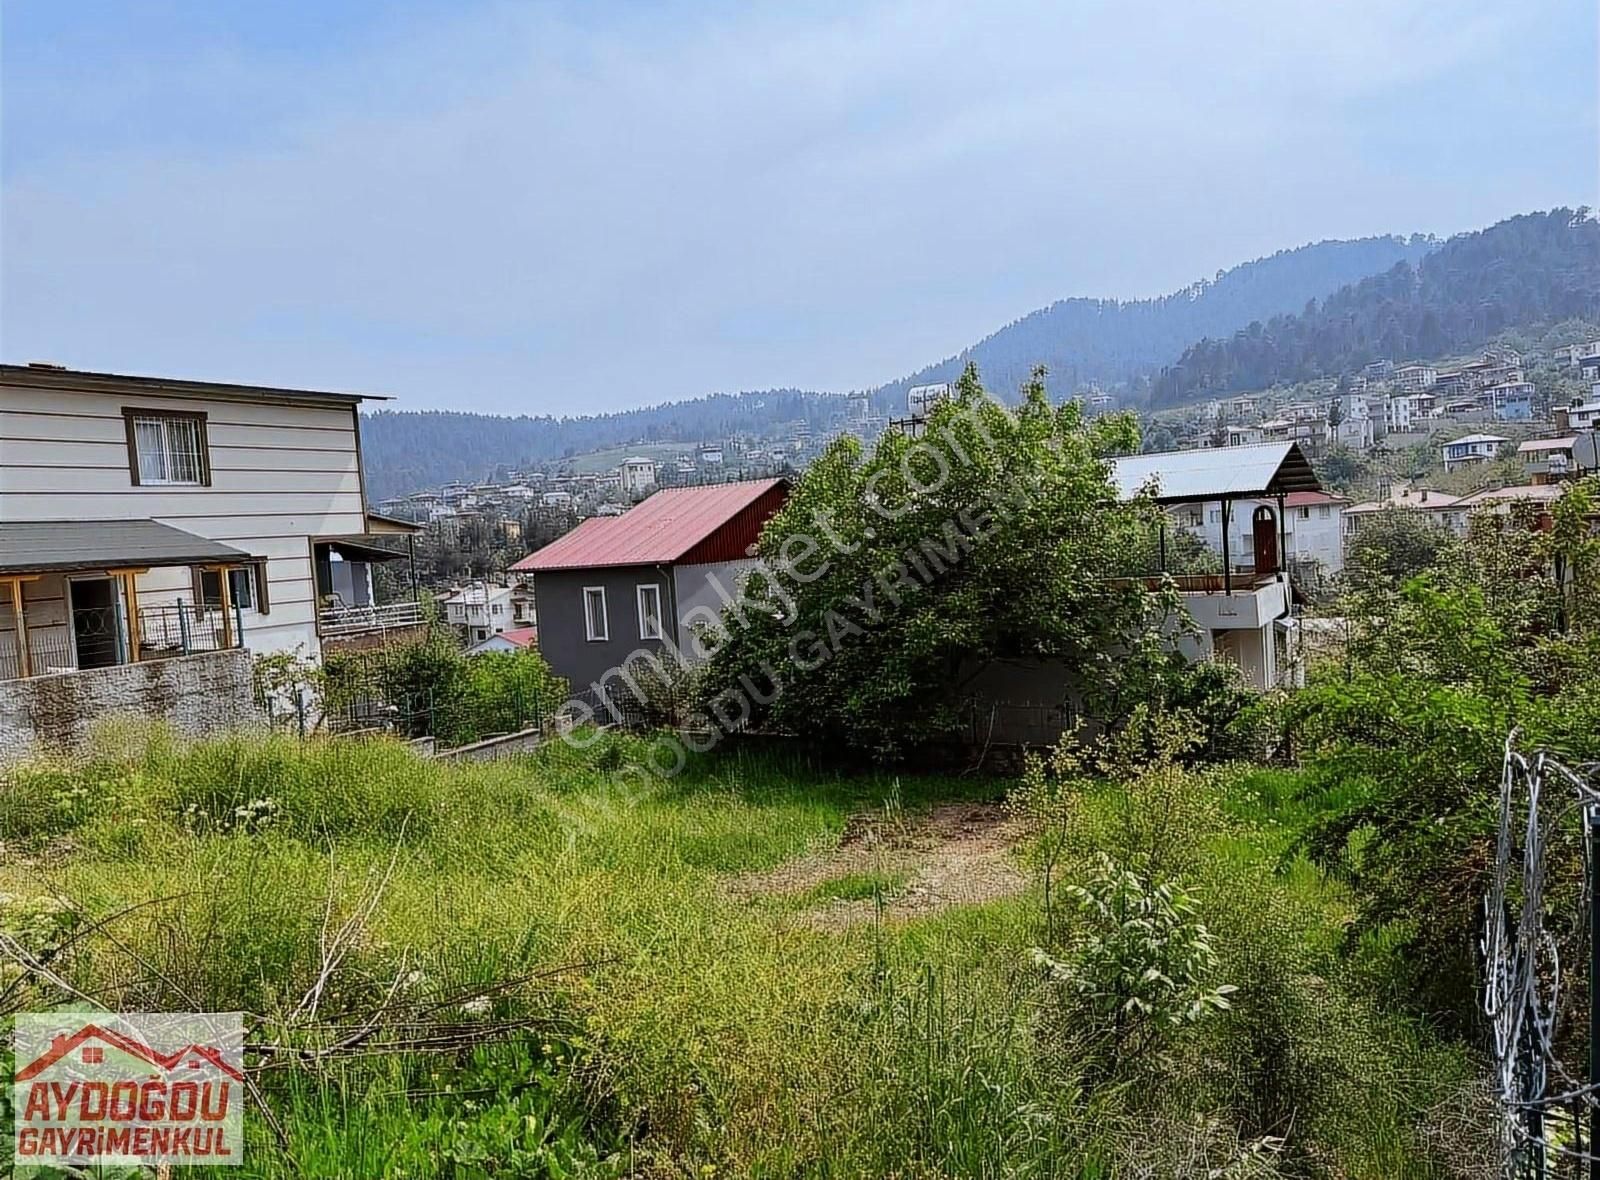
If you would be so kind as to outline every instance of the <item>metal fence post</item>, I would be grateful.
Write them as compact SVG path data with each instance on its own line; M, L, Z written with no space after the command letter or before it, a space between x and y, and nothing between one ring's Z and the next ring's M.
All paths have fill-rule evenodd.
M1589 1043L1588 1080L1591 1087L1600 1082L1600 892L1596 879L1600 872L1600 814L1592 806L1584 808L1587 846L1586 882L1589 893L1588 933L1589 937ZM1588 1147L1590 1180L1600 1180L1600 1107L1595 1094L1591 1092L1589 1099L1590 1119Z
M187 612L184 600L180 597L177 601L177 608L180 634L181 650L186 655L191 653L190 631Z
M235 621L234 634L237 648L244 648L244 631L242 617L242 609L238 601L234 600L232 604Z

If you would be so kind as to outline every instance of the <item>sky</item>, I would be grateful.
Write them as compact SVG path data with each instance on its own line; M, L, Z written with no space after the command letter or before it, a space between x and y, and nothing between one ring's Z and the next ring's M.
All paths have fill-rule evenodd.
M870 388L949 355L1032 309L1068 296L1146 297L1305 241L1395 232L1451 234L1552 205L1600 205L1597 14L1593 0L1213 0L993 0L770 4L733 0L541 3L301 0L0 0L0 358L90 369L393 394L396 408L456 408L501 413L586 413L748 388Z

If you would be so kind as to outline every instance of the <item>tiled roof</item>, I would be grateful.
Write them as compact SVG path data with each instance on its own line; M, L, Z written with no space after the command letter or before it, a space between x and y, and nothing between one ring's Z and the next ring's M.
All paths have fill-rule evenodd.
M518 572L674 563L776 488L787 486L782 478L696 487L662 489L619 517L591 518L560 538L511 566Z
M1345 504L1350 502L1349 498L1322 491L1304 491L1290 493L1284 497L1284 507L1293 508L1318 505Z
M1499 501L1521 500L1530 501L1552 501L1560 498L1564 490L1562 484L1541 484L1537 485L1516 485L1478 491L1457 501L1458 508L1476 508Z
M1389 509L1413 509L1431 511L1453 508L1460 498L1450 494L1431 490L1411 490L1392 494L1389 500L1361 502L1345 509L1347 514L1360 514L1377 512Z

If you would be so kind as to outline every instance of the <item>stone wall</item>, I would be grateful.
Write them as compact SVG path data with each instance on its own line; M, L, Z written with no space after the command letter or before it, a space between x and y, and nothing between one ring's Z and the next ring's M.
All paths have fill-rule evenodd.
M0 763L15 761L37 751L69 751L84 745L95 722L118 713L163 719L185 736L199 736L262 724L263 718L255 702L249 652L232 650L0 682Z

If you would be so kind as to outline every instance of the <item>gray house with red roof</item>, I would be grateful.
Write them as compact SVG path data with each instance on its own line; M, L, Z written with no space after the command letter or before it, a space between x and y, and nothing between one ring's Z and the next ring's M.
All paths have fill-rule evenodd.
M755 544L765 523L783 504L789 491L786 480L767 480L661 490L618 517L595 517L510 567L513 571L531 575L538 613L538 646L554 672L568 680L574 696L601 696L615 684L613 673L640 652L658 656L669 644L692 661L702 656L693 631L694 623L716 614L737 591L740 575L754 565Z

